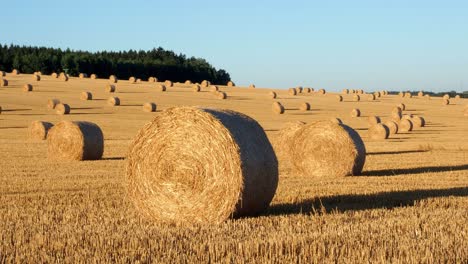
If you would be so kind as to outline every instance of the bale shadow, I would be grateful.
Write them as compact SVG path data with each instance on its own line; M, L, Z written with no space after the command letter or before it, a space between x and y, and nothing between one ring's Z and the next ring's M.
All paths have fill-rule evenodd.
M90 110L99 109L103 109L99 107L83 107L81 108L70 108L73 110Z
M294 203L287 203L271 205L264 215L270 216L279 215L288 215L307 214L329 212L335 212L358 211L374 209L390 209L407 206L414 206L416 202L425 199L453 196L460 197L468 197L468 187L427 190L417 190L389 192L383 192L374 194L352 195L341 195L318 197L314 199L307 199Z
M114 113L99 113L95 112L87 113L78 112L78 113L73 112L68 115L110 115Z
M125 105L121 105L119 106L124 107L129 106L127 107L134 106L140 106L140 107L144 105L140 104L123 104Z
M0 129L14 129L29 128L26 126L14 126L10 127L0 127Z
M31 111L34 109L5 109L1 111L4 112L9 112L24 111Z
M407 150L403 151L397 151L391 152L393 151L383 152L369 152L365 154L367 155L386 155L403 154L412 153L416 153L429 152L426 150Z
M125 157L108 157L107 158L103 158L100 160L125 160Z
M361 174L356 177L371 176L393 176L413 174L419 174L439 172L457 171L468 170L468 163L463 165L445 166L435 166L421 167L402 169L387 169L381 170L365 171Z

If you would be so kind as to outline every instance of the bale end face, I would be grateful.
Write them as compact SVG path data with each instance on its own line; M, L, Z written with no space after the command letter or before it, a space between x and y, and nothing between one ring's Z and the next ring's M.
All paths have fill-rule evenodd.
M280 102L274 102L272 105L272 111L276 114L283 114L285 112L285 108L283 106Z
M45 140L47 137L48 132L53 126L53 124L49 122L39 121L33 121L30 126L29 129L29 135L30 139L35 140Z
M82 100L92 100L92 93L90 92L82 92L80 98Z
M58 104L60 104L60 100L56 99L49 99L47 103L47 108L51 110L55 109Z
M70 113L71 109L69 105L67 104L60 103L55 106L56 113L60 115L66 115Z
M152 102L148 102L143 105L143 111L146 112L155 112L157 108L157 105L156 104Z
M23 87L23 92L29 92L33 91L33 86L30 84L25 84Z
M107 102L109 104L107 105L114 106L119 106L121 102L119 98L117 97L110 97Z
M301 103L301 104L299 108L300 111L309 111L311 108L310 104L306 102L305 102Z
M277 97L277 96L276 92L272 91L268 93L268 97L272 99L276 99Z
M361 113L362 112L358 109L353 109L351 112L351 117L356 118L356 117L360 117Z
M383 140L388 138L390 133L390 132L389 128L385 125L378 123L371 126L368 131L368 137L373 140Z

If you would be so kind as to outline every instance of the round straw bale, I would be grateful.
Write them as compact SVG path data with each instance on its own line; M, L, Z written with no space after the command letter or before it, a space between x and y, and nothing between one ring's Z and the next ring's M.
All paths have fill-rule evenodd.
M201 83L201 87L203 88L210 87L208 86L212 84L208 81L206 79L205 81L204 79Z
M390 133L389 130L389 128L385 125L379 123L371 126L368 130L368 136L370 139L377 140L387 139Z
M357 94L356 93L353 97L353 100L357 102L361 101L360 100L360 96Z
M343 100L343 96L339 95L336 95L336 99L338 102L342 102Z
M425 125L425 119L423 117L417 116L412 116L414 117L410 120L412 121L414 127L424 127Z
M351 114L350 112L351 117L360 117L361 114L360 110L356 108L357 109L352 109Z
M364 165L366 156L366 152L364 144L358 133L351 128L343 124L339 124L329 121L317 121L303 126L295 133L291 145L292 161L293 169L305 176L332 177L336 177L360 174Z
M342 92L342 94L349 94L349 89L343 89Z
M61 80L67 82L69 79L68 75L64 74L61 74L60 79Z
M397 134L398 132L398 124L395 122L390 120L385 122L385 126L387 126L389 130L389 133L392 134Z
M277 114L283 114L285 112L285 108L283 106L280 102L274 102L272 105L272 111Z
M52 78L58 78L58 74L55 72L54 71L51 75Z
M361 89L359 90L358 91L359 94L364 94L364 90Z
M132 76L133 77L130 77L128 81L132 84L136 83L136 78Z
M304 93L310 93L311 92L311 88L307 87L305 88L304 89Z
M369 94L367 97L369 101L374 101L376 98L377 97L373 94Z
M222 99L223 100L227 98L227 94L225 92L221 91L217 91L216 93L215 91L216 96L218 99Z
M91 74L90 78L93 79L97 79L97 75L95 74Z
M9 83L8 80L4 79L0 79L0 87L7 87Z
M273 142L275 143L273 145L278 158L280 162L280 167L284 161L284 165L289 163L293 157L291 152L292 142L295 133L302 127L307 123L300 121L295 121L293 122L288 122L283 125Z
M394 121L399 122L402 118L402 113L397 111L392 111L391 115L391 119Z
M20 72L18 71L20 70L14 69L12 71L12 75L19 75Z
M104 139L102 131L96 124L89 122L77 121L79 122L63 121L58 123L49 130L47 138L48 148L48 158L56 160L75 160L79 161L84 160L97 160L102 158L104 147Z
M310 88L312 93L313 92L316 90L314 88Z
M230 81L227 83L228 88L229 87L234 87L235 86L234 82Z
M184 84L186 85L190 85L193 83L189 80L186 80Z
M309 103L308 102L304 102L300 104L299 110L302 111L309 111L310 109L311 108Z
M423 91L419 91L418 93L418 97L423 97L424 95Z
M406 96L405 95L403 92L399 92L399 96L402 97Z
M53 125L53 124L49 122L39 121L33 121L30 126L29 129L29 135L30 139L37 140L44 140L47 138L47 134L51 127L52 129Z
M80 73L79 76L80 79L88 78L88 75L85 73Z
M296 89L298 93L302 93L303 91L303 87L302 86L298 86L297 88L296 86Z
M168 80L167 79L164 83L166 87L173 87L173 85L174 85L172 81Z
M141 83L142 82L141 78L137 78L136 81L136 83Z
M443 99L450 99L450 95L449 94L445 94L443 97Z
M90 92L82 92L80 98L82 100L92 100L92 93Z
M371 126L376 124L381 123L381 121L380 117L376 116L369 116L368 119L369 126L370 124Z
M148 82L155 83L153 82L157 82L157 78L153 77L149 77L148 80Z
M33 91L33 86L30 84L25 84L23 87L23 92L29 92Z
M405 111L406 109L406 105L402 103L398 104L397 106L401 108L402 111Z
M406 92L405 95L406 98L412 98L412 94L410 92Z
M117 97L111 97L107 100L108 104L108 105L113 106L119 106L120 104L120 99Z
M212 85L211 84L210 89L211 92L215 92L219 91L219 90L218 86L214 85Z
M268 94L268 97L272 99L278 98L277 97L277 96L276 92L272 91L271 90Z
M289 88L288 92L290 96L291 95L294 96L298 93L297 92L296 88Z
M41 80L41 76L39 75L34 74L33 76L32 74L32 80L35 81L40 81Z
M424 95L425 99L429 100L431 98L429 94L425 94L427 95Z
M401 132L408 132L412 131L413 127L413 123L410 120L406 119L401 119L398 125L398 130Z
M402 113L402 109L403 110L400 106L397 106L392 109L392 113L398 112L396 113Z
M326 93L325 88L324 90L323 88L319 90L318 93L324 95Z
M352 89L350 91L351 94L355 94L356 92L356 90Z
M56 99L49 99L47 103L47 108L51 110L54 109L55 109L55 108L59 103L60 105L60 100Z
M338 124L343 124L342 120L338 118L331 118L330 121L335 123Z
M381 93L379 92L374 92L374 94L376 98L380 98L381 97Z
M69 105L67 104L60 103L56 105L54 109L55 109L57 114L61 115L65 115L69 114L71 109Z
M192 91L196 92L200 92L201 88L200 85L196 84L193 86L192 87Z
M117 83L118 81L117 77L114 75L110 75L109 78L110 83Z
M4 71L0 71L0 77L5 77L6 76L6 72Z
M249 88L255 88L257 87L253 84L251 84L250 83Z
M455 97L455 99L458 99L456 100L461 99L461 96L457 94Z
M182 224L201 223L205 224L220 223L231 217L238 217L258 214L268 207L276 191L278 180L278 161L271 145L263 129L256 121L245 115L229 110L182 107L169 109L160 114L140 130L130 147L128 154L126 172L128 193L142 213L157 221Z
M157 105L155 103L151 102L146 102L148 103L143 104L143 111L146 112L155 112L157 108Z
M161 92L165 92L166 90L166 86L163 84L160 84L156 85L156 90Z
M114 93L116 89L115 85L109 84L107 84L105 88L105 92L110 93Z
M449 105L450 103L449 99L443 99L442 101L442 105Z

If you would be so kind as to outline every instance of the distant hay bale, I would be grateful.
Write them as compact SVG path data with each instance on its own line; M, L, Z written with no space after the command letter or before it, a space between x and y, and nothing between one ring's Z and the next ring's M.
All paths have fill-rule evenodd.
M205 80L204 79L201 83L201 87L204 88L210 87L208 86L211 85L211 83L209 81Z
M385 125L379 123L371 126L368 130L368 137L373 140L381 140L386 139L388 138L390 133L389 128Z
M80 73L79 76L80 79L88 78L88 75L85 73Z
M342 94L349 94L349 89L343 89L342 92Z
M173 85L174 85L172 81L168 80L167 79L164 83L166 87L173 87Z
M4 71L0 71L0 77L5 77L6 76L6 72Z
M16 69L13 69L12 71L12 75L19 75L20 73L20 71Z
M340 177L352 175L359 175L362 171L365 162L366 152L364 144L361 138L357 132L351 128L343 124L339 124L329 121L319 121L305 125L295 132L294 136L291 143L292 163L294 170L305 176L328 177Z
M429 94L424 95L425 98L429 100L431 98Z
M412 131L413 127L413 123L410 120L406 119L401 119L398 125L398 130L401 132L408 132Z
M404 97L406 95L402 92L399 92L399 97Z
M402 103L398 104L397 106L401 108L402 111L405 111L406 109L406 105Z
M276 99L277 97L277 96L276 92L272 91L271 90L268 94L268 97L272 99Z
M58 123L50 129L47 137L48 149L48 158L55 160L74 160L78 161L85 160L97 160L102 158L104 147L104 139L102 131L95 123L79 121L75 122L67 121L63 121Z
M418 97L423 97L424 95L425 94L421 91L418 92Z
M342 102L343 100L343 96L339 95L336 95L336 99L338 102Z
M285 112L285 108L283 106L280 102L274 102L272 105L272 111L277 114L283 114Z
M69 79L68 75L63 73L62 73L59 78L61 80L67 82Z
M356 93L353 97L353 99L355 102L359 102L360 100L360 96L357 94Z
M442 105L449 105L450 104L450 100L448 99L443 99L442 101Z
M296 88L296 89L298 93L302 93L303 91L303 87L301 86L297 87Z
M392 111L391 116L391 120L396 121L394 122L399 122L402 118L402 113L397 111Z
M192 86L192 91L196 92L200 92L201 88L200 85L196 84Z
M402 120L403 119L411 120L413 117L413 115L412 114L406 114L402 116Z
M158 115L140 130L131 145L127 157L126 176L129 196L142 213L159 222L186 224L198 223L203 224L215 224L223 222L231 217L239 217L259 214L267 208L275 194L278 183L278 162L270 142L261 126L253 119L243 114L229 110L184 107L169 109Z
M115 85L109 84L107 84L105 88L105 92L110 93L114 93L116 89Z
M359 109L355 108L357 109L352 109L351 114L350 112L351 117L355 118L356 117L360 117L361 113Z
M398 132L398 124L396 122L392 121L389 120L384 123L386 127L387 126L389 130L390 135L391 134L397 134Z
M157 105L155 103L151 102L148 102L143 104L143 111L146 112L155 112L157 108Z
M369 116L368 118L368 122L370 126L380 123L381 123L381 121L380 117L376 116Z
M49 122L39 121L33 121L29 127L29 135L30 139L37 140L44 140L47 138L47 134L49 130L53 127L53 124Z
M57 114L62 115L66 115L70 114L71 109L69 105L67 104L60 103L56 105L54 109L55 109Z
M326 93L325 88L324 90L323 88L319 90L318 93L324 95Z
M8 80L4 79L0 79L0 87L7 87L9 83Z
M93 79L97 79L97 75L95 74L91 74L90 78Z
M80 98L82 100L92 100L92 93L90 92L84 91L86 92L82 92Z
M376 98L380 98L381 97L381 93L379 92L374 92L374 94Z
M311 88L307 87L305 88L304 89L304 93L310 93L311 92Z
M367 98L368 98L369 101L374 101L376 98L377 97L373 94L368 94Z
M215 94L218 99L222 99L223 100L227 98L227 94L225 92L221 91L217 91L216 93L215 91Z
M29 92L33 91L33 86L30 84L25 84L23 87L23 92Z
M119 98L117 97L110 97L107 101L108 105L113 106L119 106L121 102Z
M297 96L297 89L295 88L289 88L288 91L289 95L295 96L296 94Z
M406 92L404 97L408 98L412 98L412 94L410 92Z
M356 90L355 89L351 89L350 92L351 94L355 94L356 92Z
M148 80L148 82L152 83L157 82L157 78L155 77L149 77Z
M358 94L364 94L364 90L360 89L359 91L358 89Z
M312 93L313 92L316 90L314 88L310 88Z
M137 78L136 81L136 83L141 83L142 82L141 78Z
M227 84L228 87L235 87L235 83L231 81L230 80Z
M343 124L342 120L338 118L331 118L330 121L337 124Z
M214 85L212 85L211 84L210 89L211 92L215 92L219 91L219 90L218 86Z
M249 88L255 88L257 87L253 84L251 84L250 83Z
M184 84L186 85L190 85L193 83L189 80L186 80Z
M300 104L299 110L302 111L309 111L311 108L310 104L308 102L304 102Z
M166 86L163 84L160 84L156 85L156 90L161 92L165 92L166 90Z
M39 75L34 74L33 76L32 74L32 80L35 81L40 81L41 80L41 76Z
M403 111L402 107L398 106L397 106L392 109L392 113L396 112L401 113L402 113L402 109Z
M117 83L118 81L117 77L115 75L111 75L110 77L109 75L109 79L110 83Z
M414 127L424 127L425 125L425 119L423 117L417 116L413 116L413 118L411 120L413 124Z
M443 97L443 99L450 99L450 95L449 94L445 94Z
M132 84L136 83L136 78L132 76L133 77L130 77L128 81Z
M461 99L461 96L457 94L455 97L456 101L457 100Z
M60 104L60 100L56 99L49 99L47 103L47 108L51 110L55 109L58 104Z
M55 72L54 71L51 75L52 78L58 78L58 74Z

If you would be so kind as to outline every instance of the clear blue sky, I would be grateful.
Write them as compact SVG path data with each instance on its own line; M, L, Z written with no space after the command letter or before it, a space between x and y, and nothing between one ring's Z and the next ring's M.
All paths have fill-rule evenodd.
M337 90L344 88L411 90L461 90L461 85L468 91L468 1L438 0L392 0L290 1L218 1L212 0L120 1L58 1L54 0L28 1L9 0L1 2L2 18L1 43L35 45L95 51L104 50L150 49L158 46L191 56L204 58L217 68L225 68L238 85L253 83L260 87L272 87L285 88L299 85Z

